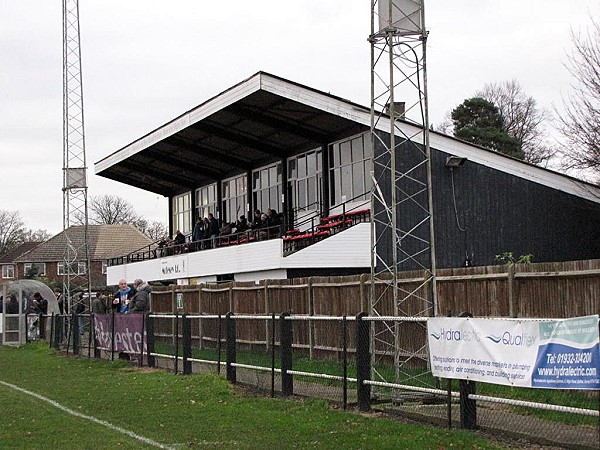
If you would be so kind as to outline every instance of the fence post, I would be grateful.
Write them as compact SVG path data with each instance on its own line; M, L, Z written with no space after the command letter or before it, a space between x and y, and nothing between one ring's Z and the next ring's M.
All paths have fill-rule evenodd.
M54 333L55 327L54 329L55 323L55 313L53 312L51 316L50 329L49 344L49 348L52 348L53 344Z
M236 383L236 368L231 364L236 363L236 324L235 319L231 318L234 314L232 312L228 312L226 316L226 379L231 383Z
M79 315L74 313L72 315L72 320L71 327L72 331L73 347L73 355L79 355L80 349L80 340L79 319Z
M154 354L155 350L154 345L154 323L153 319L149 313L145 313L146 325L146 331L147 335L146 338L147 360L148 367L155 368L155 359Z
M221 372L222 342L222 316L220 313L218 316L218 329L217 334L218 332L217 341L217 356L218 362L217 369L217 373L219 376Z
M183 348L183 374L188 375L192 373L191 366L191 361L188 359L191 358L191 320L187 318L187 314L182 314L182 326Z
M347 322L346 315L344 315L342 321L342 339L343 355L342 353L343 361L343 409L346 410L348 397L347 393L348 389L348 385L347 348Z
M115 317L116 317L115 313L115 309L113 309L111 313L111 360L114 360L115 348Z
M96 315L94 312L90 317L90 336L92 333L92 329L94 334L93 341L94 356L97 360L101 358L101 353L100 348L99 350L97 346L96 331L96 326L95 328L96 320ZM94 325L92 328L92 324Z
M310 360L314 359L315 331L315 324L313 320L309 320L308 323L309 332L308 336L309 342L309 358ZM314 296L312 282L312 277L309 277L307 283L307 290L308 312L309 316L314 316Z
M366 312L361 312L356 317L356 354L357 376L357 394L359 410L365 412L370 410L371 392L371 385L367 385L363 382L370 379L371 366L370 343L370 324L362 319L368 316Z
M271 398L275 397L275 328L276 320L275 313L272 313L271 316L271 349L270 347L271 355Z
M289 313L284 313L280 315L280 321L281 337L280 341L281 351L281 369L282 395L287 396L293 395L293 376L287 372L292 369L292 344L293 340L292 327L292 321L285 318L289 316Z
M476 394L476 384L474 381L466 380L459 380L460 404L460 418L461 428L472 429L476 429L477 425L477 420L476 401L468 398L468 394Z
M517 317L514 292L515 276L515 268L512 263L508 268L508 299L509 313L509 317Z
M175 336L174 334L175 342L175 352L174 369L176 375L178 373L179 363L179 314L177 313L175 314L174 325L174 330Z
M55 350L59 350L62 339L64 333L63 316L58 314L54 316L54 342L53 342Z

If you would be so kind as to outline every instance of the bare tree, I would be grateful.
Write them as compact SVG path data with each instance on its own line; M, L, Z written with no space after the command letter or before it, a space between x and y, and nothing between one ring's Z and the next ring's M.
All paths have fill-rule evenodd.
M51 236L47 230L37 229L39 230L25 230L22 238L23 242L44 242L48 240Z
M23 242L23 236L25 232L24 223L19 212L15 211L0 210L0 254L3 254L15 248Z
M499 83L486 83L481 91L477 92L476 96L484 98L494 104L498 109L504 121L504 128L510 136L521 142L521 149L524 155L523 159L528 162L540 165L546 164L557 151L547 144L543 124L551 118L550 112L538 106L534 98L524 93L523 89L516 79Z
M563 108L555 111L558 118L558 127L564 139L562 143L562 151L566 158L563 162L565 169L591 170L595 176L600 176L600 25L591 17L591 25L585 34L571 32L571 39L573 48L567 59L565 66L573 78L572 91L563 101Z
M168 230L166 225L158 221L154 221L148 225L143 231L147 236L156 241L160 240L162 238L168 234Z
M133 206L127 200L115 195L103 195L101 196L92 196L89 205L89 223L94 224L135 224L142 219L134 210Z
M167 228L164 224L155 221L150 223L144 218L136 213L132 205L127 200L115 195L105 195L101 196L96 196L92 197L89 205L90 216L88 221L93 224L129 224L133 225L145 234L151 238L157 240L167 234Z

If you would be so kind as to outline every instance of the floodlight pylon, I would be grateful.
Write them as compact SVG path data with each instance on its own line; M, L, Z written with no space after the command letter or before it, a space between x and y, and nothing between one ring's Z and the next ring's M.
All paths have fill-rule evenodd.
M371 199L371 285L370 296L372 375L373 380L413 383L421 375L414 367L427 367L425 321L413 319L431 316L437 314L431 163L430 150L426 66L426 52L427 32L424 25L424 0L372 0L371 19L371 129L373 164ZM392 361L394 366L393 377L385 371ZM420 336L412 342L407 336L417 332ZM410 276L399 279L400 272L411 271ZM391 317L405 317L406 321L401 322Z
M63 189L63 235L65 240L63 258L63 298L72 312L72 294L76 288L88 294L88 302L91 301L91 270L88 240L87 166L86 161L83 104L83 92L81 62L79 7L79 0L63 0L62 6L63 16ZM83 226L83 237L72 228L75 226Z

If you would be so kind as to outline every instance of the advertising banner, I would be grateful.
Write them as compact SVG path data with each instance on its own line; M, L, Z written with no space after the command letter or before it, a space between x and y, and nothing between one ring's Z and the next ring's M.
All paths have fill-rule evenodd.
M431 368L434 376L444 378L465 379L512 386L559 389L577 389L600 390L600 353L598 323L598 315L568 319L531 321L514 319L452 318L432 318L428 320L428 339Z
M133 353L139 354L143 349L146 354L146 335L144 329L144 314L117 314L113 316L112 314L96 314L94 317L95 340L97 348L116 352ZM113 335L112 320L114 316L114 350L113 347Z

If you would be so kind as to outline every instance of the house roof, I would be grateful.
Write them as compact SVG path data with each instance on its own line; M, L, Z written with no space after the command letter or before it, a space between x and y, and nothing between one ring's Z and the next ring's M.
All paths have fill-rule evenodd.
M1 255L0 256L0 264L9 264L15 262L16 259L40 245L40 242L26 242L11 250Z
M131 225L88 225L88 247L91 260L104 260L133 252L151 244L153 240ZM35 248L29 252L15 259L15 262L36 262L61 261L64 256L65 235L63 231ZM84 226L73 226L68 229L69 237L75 247L83 247L84 237Z
M371 112L368 108L333 95L263 72L258 73L219 94L95 163L95 174L166 196L173 196L224 179L301 152L310 150L350 135L369 130L371 126ZM464 142L433 131L430 135L430 147L452 155L464 157L473 162L568 193L600 203L600 188L595 185ZM418 125L407 121L398 121L394 124L404 136L417 136L421 129ZM390 118L382 115L374 126L379 130L390 132Z

